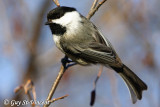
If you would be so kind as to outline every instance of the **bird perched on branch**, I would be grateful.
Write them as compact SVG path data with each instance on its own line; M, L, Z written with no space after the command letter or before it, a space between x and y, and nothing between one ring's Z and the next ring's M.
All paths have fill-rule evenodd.
M61 6L63 7L58 7L50 11L47 16L48 21L44 24L49 25L51 31L53 35L53 39L57 47L68 57L73 61L81 65L101 64L102 65L112 68L114 70L120 75L127 85L131 95L132 101L134 104L139 98L139 101L142 97L142 92L143 90L147 90L147 85L134 73L124 64L123 64L121 60L112 46L110 42L106 39L92 22L80 14L75 8Z

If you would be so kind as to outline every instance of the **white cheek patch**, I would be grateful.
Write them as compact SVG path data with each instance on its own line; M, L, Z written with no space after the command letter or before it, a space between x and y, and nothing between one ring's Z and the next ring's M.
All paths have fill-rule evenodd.
M79 22L80 20L81 22L81 19L80 14L76 11L72 11L74 12L69 12L65 14L63 15L65 16L63 16L59 19L52 20L53 23L56 23L61 25L65 27L72 27L74 30L74 27L77 27Z

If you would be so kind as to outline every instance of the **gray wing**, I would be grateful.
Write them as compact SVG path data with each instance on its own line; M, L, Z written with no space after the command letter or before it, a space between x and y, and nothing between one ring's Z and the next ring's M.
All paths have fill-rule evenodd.
M78 59L81 59L89 63L94 63L109 64L115 64L116 60L115 58L115 54L113 53L112 49L103 44L101 44L97 42L93 42L89 43L87 46L79 45L75 45L64 47L66 54L73 56L74 56ZM75 60L76 62L76 59L72 59Z
M81 57L86 59L86 58L91 61L93 62L91 63L97 63L108 64L112 64L116 62L115 57L115 56L112 50L105 45L101 44L94 42L96 43L91 43L91 44L88 48L83 50L82 52L81 50Z

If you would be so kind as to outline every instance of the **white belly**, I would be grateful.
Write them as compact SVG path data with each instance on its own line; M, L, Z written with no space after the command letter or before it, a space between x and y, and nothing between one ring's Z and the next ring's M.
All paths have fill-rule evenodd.
M63 51L60 44L60 37L61 36L53 35L53 39L57 47L58 48L62 51Z

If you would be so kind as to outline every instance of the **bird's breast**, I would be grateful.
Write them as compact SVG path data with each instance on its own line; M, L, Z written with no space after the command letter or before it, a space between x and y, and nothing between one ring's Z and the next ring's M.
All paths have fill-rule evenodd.
M57 47L58 48L62 51L63 51L60 43L61 36L57 35L53 35L53 39Z

